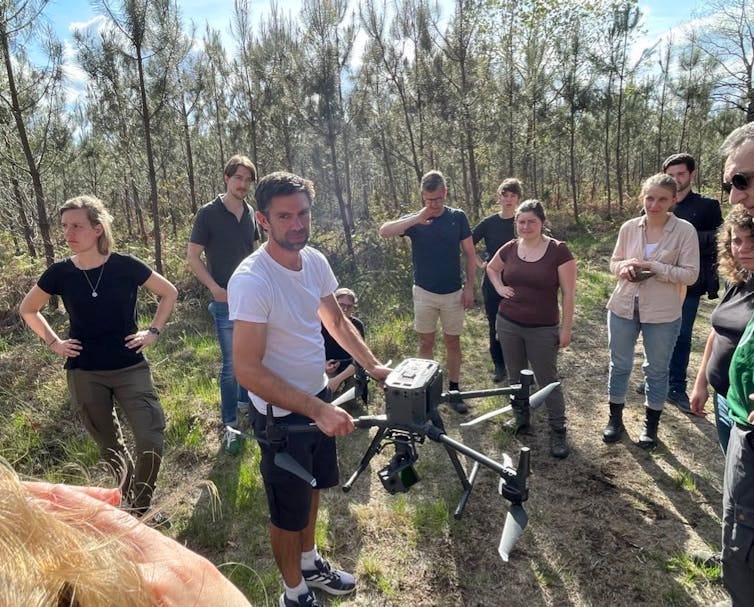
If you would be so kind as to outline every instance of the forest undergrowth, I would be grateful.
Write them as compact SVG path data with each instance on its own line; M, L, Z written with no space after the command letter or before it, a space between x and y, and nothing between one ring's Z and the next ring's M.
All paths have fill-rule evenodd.
M626 413L627 436L614 446L601 442L601 431L607 418L606 388L608 360L604 305L614 283L606 268L616 229L593 225L555 233L568 240L579 263L574 341L560 356L560 370L566 395L571 456L561 462L549 456L546 419L537 411L532 436L516 439L502 426L506 416L473 428L459 428L463 418L443 404L440 409L449 434L498 460L504 450L516 458L521 446L531 447L533 475L530 480L529 525L507 564L501 561L496 551L508 504L497 495L497 478L482 469L462 520L452 518L461 488L443 448L431 442L420 446L416 468L421 480L407 494L387 495L375 473L392 454L380 453L348 494L332 489L324 496L316 543L336 565L355 572L360 582L353 596L324 600L326 605L499 606L503 607L640 605L681 607L713 604L724 596L719 569L698 564L692 556L699 550L719 550L723 460L718 447L712 418L690 418L669 405L660 425L661 446L650 454L635 446L643 417L641 397L630 393ZM275 606L281 585L269 547L264 492L257 469L259 447L247 440L239 457L225 456L220 445L217 375L220 355L206 308L207 296L182 264L182 246L167 247L165 274L179 286L180 302L159 342L149 353L156 385L167 415L167 447L158 488L157 505L172 516L171 536L214 561L246 594L254 606ZM69 404L61 363L19 320L14 307L42 269L41 263L4 255L0 295L0 454L23 475L75 483L111 484L97 451ZM315 244L328 252L340 282L357 290L370 344L380 359L398 361L417 354L410 309L410 261L404 244L379 245L371 235L356 240L359 264L351 265L338 249L339 240L319 233ZM463 388L493 388L486 339L486 320L480 303L468 313L463 339ZM339 440L341 481L354 470L371 439L370 432L358 431ZM714 302L703 301L696 327L690 374L696 371ZM504 405L501 397L470 400L472 416ZM368 413L380 413L384 404L379 388L372 383ZM63 311L48 311L57 330L64 331ZM146 299L139 304L140 316L148 319L154 303ZM634 380L640 378L641 354L637 347Z

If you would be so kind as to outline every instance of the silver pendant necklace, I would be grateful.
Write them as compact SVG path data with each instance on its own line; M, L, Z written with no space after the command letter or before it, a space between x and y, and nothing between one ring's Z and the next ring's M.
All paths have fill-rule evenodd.
M98 297L97 287L98 289L103 274L105 262L101 266L98 278L95 285L92 284L89 278L86 270L82 269L84 275L87 282L92 290L91 295L94 298Z

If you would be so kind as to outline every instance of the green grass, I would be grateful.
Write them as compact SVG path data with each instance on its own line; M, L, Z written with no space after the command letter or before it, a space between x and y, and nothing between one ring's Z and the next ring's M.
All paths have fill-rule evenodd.
M267 504L258 469L259 448L247 442L236 459L223 454L217 441L219 416L217 374L220 362L219 348L201 290L182 291L179 305L154 348L148 352L158 392L167 417L165 460L158 489L159 504L175 516L170 535L213 561L245 593L253 605L274 605L281 590L280 578L269 547ZM426 566L435 586L449 589L441 604L458 604L475 595L458 593L463 584L448 567L470 520L456 522L451 516L461 490L443 448L429 441L420 447L417 468L422 480L408 494L387 495L373 475L392 455L391 448L376 457L347 498L324 495L316 538L318 546L337 564L356 571L363 595L355 600L387 605L411 603L404 579ZM25 474L65 482L108 482L97 464L99 453L70 409L61 361L47 350L27 330L16 330L0 334L0 454ZM390 274L384 285L377 270L350 275L344 262L338 275L342 284L355 287L360 295L369 344L382 361L392 359L394 365L417 354L416 338L412 328L408 257L400 250L394 265L387 256L384 266L370 265ZM615 283L606 266L616 229L568 232L568 242L578 260L577 323L587 320L604 327L604 307ZM683 579L683 588L660 586L650 589L666 605L689 605L684 588L699 588L719 578L719 572L698 566L687 555L665 556L652 565L667 579ZM469 314L462 339L464 355L463 388L491 387L486 320L478 309ZM562 588L572 574L530 555L511 587L520 580L558 598L547 604L567 604ZM466 433L461 438L498 461L502 450L516 457L515 440L502 425L512 414L504 414ZM352 471L368 441L354 435L343 441L341 451L341 480ZM689 472L677 472L667 484L674 491L697 492L695 476ZM475 416L508 404L507 396L473 400ZM532 535L543 518L533 498L528 504ZM155 304L147 298L138 305L143 327L149 322ZM476 487L470 501L497 500L497 495L484 495L497 486ZM380 413L382 400L376 384L371 383L372 402L369 413ZM628 499L645 518L652 514L651 507L636 497ZM58 330L66 326L61 312L49 315ZM172 257L165 274L186 270ZM444 349L439 338L434 357L442 363ZM459 438L456 418L447 425L454 438ZM548 489L532 482L534 498ZM480 586L488 585L489 573L480 577ZM378 253L369 241L370 254ZM576 573L577 583L587 581Z
M693 587L701 583L708 583L720 581L722 573L720 565L707 565L698 561L689 554L683 553L671 557L665 564L666 570L674 575L678 581L686 587Z
M689 470L676 470L673 475L673 480L677 488L687 491L695 491L697 487L694 476Z

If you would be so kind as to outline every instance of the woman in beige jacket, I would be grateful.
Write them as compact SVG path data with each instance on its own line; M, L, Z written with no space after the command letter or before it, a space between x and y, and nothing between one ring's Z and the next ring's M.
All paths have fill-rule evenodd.
M699 251L697 233L691 224L673 215L670 210L676 201L676 182L664 173L647 178L642 187L643 215L625 222L621 227L616 245L610 261L610 271L620 279L608 302L608 335L611 361L608 384L610 419L603 433L604 442L618 442L624 430L622 416L638 335L642 333L644 348L645 400L646 416L644 429L639 439L639 446L648 449L656 445L658 424L668 390L668 367L680 326L681 309L687 286L695 283L699 270Z

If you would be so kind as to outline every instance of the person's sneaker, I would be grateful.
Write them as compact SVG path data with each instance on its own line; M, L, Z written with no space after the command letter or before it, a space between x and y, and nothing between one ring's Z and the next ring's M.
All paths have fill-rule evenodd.
M299 596L297 600L288 599L284 591L279 600L279 607L321 607L321 603L316 598L313 592L311 591Z
M317 558L315 562L315 569L307 570L302 570L303 579L310 588L317 588L333 595L343 595L351 593L355 590L355 578L349 573L331 568L329 562L322 558ZM300 603L307 605L309 603Z
M685 391L672 389L667 393L667 401L673 404L683 412L687 414L691 414L691 406L689 398Z
M710 550L699 550L691 553L691 558L694 563L700 566L708 568L717 567L722 567L722 556L721 552L713 552Z
M169 530L172 526L169 515L162 511L153 511L136 508L130 511L132 515L148 526L156 529Z
M172 524L167 513L161 511L157 511L144 517L143 522L148 526L153 528L167 530L171 528Z
M462 400L455 402L450 402L449 404L451 408L455 411L460 414L467 414L469 410L467 404Z
M644 395L646 390L646 386L644 381L640 381L642 382L638 382L635 386L635 392L640 395Z
M240 452L242 444L241 437L227 428L225 428L223 432L222 441L224 452L229 455L234 456L238 455Z

